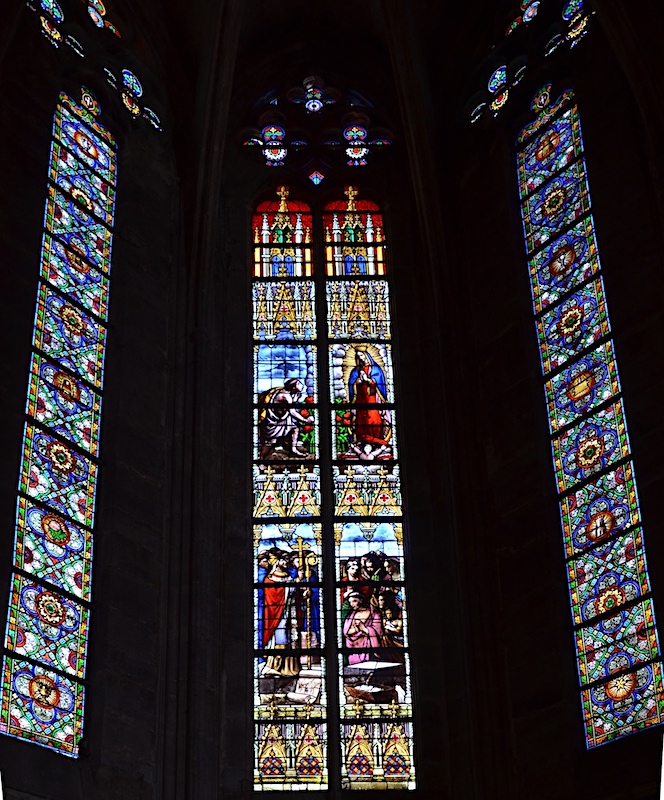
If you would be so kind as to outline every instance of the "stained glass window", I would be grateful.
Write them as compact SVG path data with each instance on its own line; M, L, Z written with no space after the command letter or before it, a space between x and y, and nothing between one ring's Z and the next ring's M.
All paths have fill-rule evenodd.
M84 88L80 105L62 92L55 112L34 331L17 505L13 573L6 633L0 720L0 732L33 742L71 756L77 756L83 729L83 701L91 591L92 535L98 468L99 440L116 173L116 148L112 135L98 122L99 104Z
M587 747L591 748L664 721L664 696L661 657L645 553L643 531L626 422L596 240L578 110L570 90L551 103L551 86L542 87L531 104L537 118L519 135L517 160L521 208L550 428L555 472L560 504L577 661ZM566 20L577 16L584 3L567 2L564 14Z
M255 789L328 788L328 746L340 747L341 773L333 779L344 789L414 788L412 712L405 581L404 534L389 291L383 216L376 203L359 199L356 187L346 187L345 198L328 203L322 211L323 240L316 248L313 241L314 217L308 205L291 197L288 188L278 188L278 200L259 203L253 218L253 381L254 583ZM325 608L333 610L333 618L326 619Z

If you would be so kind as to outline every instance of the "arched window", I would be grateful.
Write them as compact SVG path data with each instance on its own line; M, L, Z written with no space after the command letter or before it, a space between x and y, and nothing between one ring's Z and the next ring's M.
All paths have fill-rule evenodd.
M255 599L255 789L327 788L329 763L340 764L336 782L346 789L414 788L412 714L405 600L401 480L399 471L391 322L383 218L378 204L359 198L358 188L349 185L341 197L313 211L282 185L277 200L259 203L253 218L254 459L253 474L255 501L253 527ZM339 747L339 758L330 759L328 747Z
M76 757L82 732L88 620L91 595L92 539L99 450L99 437L116 175L116 151L113 136L96 119L101 109L92 94L84 88L80 104L63 92L55 113L36 312L15 534L14 568L5 646L12 653L4 659L1 716L2 731Z
M558 489L587 746L591 748L664 721L664 699L661 658L646 561L634 471L595 234L578 111L571 90L551 103L550 84L538 91L531 106L537 117L518 137L518 169L521 206Z
M77 757L83 728L88 629L90 617L93 535L99 466L99 450L117 172L117 145L108 127L100 122L101 108L94 92L83 86L79 100L61 91L53 120L44 225L18 491L11 586L5 643L0 710L0 732ZM120 30L108 18L104 4L95 0L67 8L67 15L56 0L27 3L42 34L75 73L80 60L85 62L89 79L104 90L106 83L116 92L130 118L147 120L154 129L162 129L158 115L142 105L143 87L134 73L124 67L119 81L109 68L97 64L98 75L92 75L96 63L85 55L89 36L121 38Z

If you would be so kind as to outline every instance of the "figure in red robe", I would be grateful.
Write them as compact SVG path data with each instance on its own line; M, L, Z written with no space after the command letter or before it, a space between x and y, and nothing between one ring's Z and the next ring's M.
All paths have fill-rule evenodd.
M356 349L355 354L355 361L356 365L351 372L349 380L349 397L351 404L356 405L354 421L355 444L369 444L373 446L383 446L388 444L389 433L386 437L387 432L382 412L376 407L386 402L387 394L385 376L383 371L366 350Z

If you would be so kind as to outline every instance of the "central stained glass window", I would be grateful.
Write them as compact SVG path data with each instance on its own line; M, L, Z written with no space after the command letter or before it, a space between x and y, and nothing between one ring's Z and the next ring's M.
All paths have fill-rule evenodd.
M316 212L281 186L275 199L259 203L253 217L253 474L255 790L327 789L329 783L348 789L415 789L409 656L407 630L401 486L385 233L381 209L351 187ZM339 764L339 773L331 777L329 763ZM338 748L339 758L329 759L331 747Z

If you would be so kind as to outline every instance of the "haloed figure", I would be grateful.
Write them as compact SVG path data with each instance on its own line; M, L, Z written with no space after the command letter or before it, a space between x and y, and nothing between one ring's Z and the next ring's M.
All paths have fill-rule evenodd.
M350 373L348 390L350 402L356 406L354 417L354 444L382 448L388 444L389 436L389 426L385 425L384 413L376 407L386 402L387 396L385 376L381 367L375 363L368 351L363 349L355 349L355 366Z

